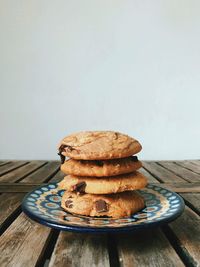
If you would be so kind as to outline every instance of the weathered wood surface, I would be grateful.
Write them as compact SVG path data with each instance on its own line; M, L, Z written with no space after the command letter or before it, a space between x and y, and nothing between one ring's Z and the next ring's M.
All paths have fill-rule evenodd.
M3 234L0 239L0 267L12 267L16 266L22 267L35 266L39 259L42 253L50 233L50 228L45 227L34 222L27 218L24 214L20 214L18 217Z
M40 182L38 183L44 182L48 182L49 179L55 175L59 168L60 164L60 163L56 161L54 162L50 162L43 166L43 168L41 168L36 171L30 175L29 175L19 182L22 183L35 183Z
M160 164L160 165L171 171L177 175L178 175L184 179L189 182L196 182L200 181L200 175L181 166L180 166L174 162L170 162L162 161L158 163Z
M124 267L131 266L148 266L146 267L153 266L151 267L158 266L184 266L184 265L172 246L163 233L158 229L151 229L149 230L144 230L137 233L118 235L117 240L119 255L120 266Z
M67 176L59 170L53 177L53 178L50 179L50 182L57 182L61 181L64 177L65 176Z
M151 183L160 183L154 176L149 173L146 169L142 168L141 167L140 172L145 175L148 179L148 182Z
M107 246L107 240L105 235L83 234L71 233L65 232L61 232L58 239L53 253L50 262L49 267L55 267L53 266L62 267L66 267L64 266L73 267L77 266L84 267L90 266L93 267L104 267L109 266L109 258Z
M178 176L154 162L144 162L143 165L147 170L161 182L173 183L177 182L175 183L181 182L185 182L185 180Z
M11 162L9 161L0 161L0 166L5 165Z
M192 209L194 209L200 216L200 192L198 193L182 193L181 195L190 207L192 207Z
M200 174L200 164L196 164L196 161L176 161L176 164L188 169L191 171L195 172L199 174Z
M190 209L186 207L185 211L178 219L171 223L169 225L170 230L172 230L171 238L173 238L173 240L179 248L180 252L187 263L191 266L200 266L200 219L198 215Z
M11 162L5 165L0 166L0 175L2 175L17 168L26 164L28 163L25 161L14 161L12 162Z
M148 177L150 183L178 192L185 199L186 205L186 209L183 215L175 221L166 226L161 229L151 229L134 233L110 235L101 235L79 234L55 231L34 222L21 213L20 204L25 194L41 184L60 181L64 176L59 169L60 163L57 161L50 162L40 161L10 161L0 161L0 235L0 266L4 267L17 266L36 267L59 266L109 266L113 267L146 266L200 266L200 255L199 251L200 243L200 182L199 178L200 174L200 161L184 161L170 162L166 161L152 162L144 162L141 172Z
M196 192L194 193L200 192L200 184L199 182L197 183L163 183L158 185L161 187L166 188L172 191L174 191L178 193L183 193ZM158 184L153 184L156 185Z
M0 182L12 182L19 181L19 180L24 178L25 177L29 174L36 170L40 167L44 165L45 163L45 161L33 161L17 169L13 170L13 171L6 174L0 177Z
M5 193L0 195L0 226L1 228L1 224L18 208L19 208L22 200L25 195L25 193L11 194L13 193Z

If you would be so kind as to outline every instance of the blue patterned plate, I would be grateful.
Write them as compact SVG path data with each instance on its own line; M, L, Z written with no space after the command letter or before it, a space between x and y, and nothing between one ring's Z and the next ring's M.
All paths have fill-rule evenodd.
M23 201L22 206L23 211L32 219L44 225L54 228L67 231L90 232L109 232L135 230L141 228L152 226L159 226L164 223L167 223L177 218L184 210L184 200L177 194L161 187L149 184L144 190L138 190L145 199L146 207L142 210L129 217L117 219L107 218L93 218L91 217L74 215L66 212L60 207L61 198L65 190L59 190L56 183L51 183L45 186L41 186L26 195Z

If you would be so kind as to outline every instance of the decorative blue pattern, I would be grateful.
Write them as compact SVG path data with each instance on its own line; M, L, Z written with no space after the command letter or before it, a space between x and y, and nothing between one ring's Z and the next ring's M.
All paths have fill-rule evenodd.
M136 229L149 226L154 226L171 221L178 217L183 211L184 207L184 203L181 197L175 193L163 188L149 184L144 190L138 190L145 200L146 207L142 210L134 214L130 217L117 219L109 218L95 218L75 215L65 212L60 206L61 199L64 192L64 190L59 190L56 183L53 183L46 186L42 186L33 191L26 196L23 201L22 206L23 211L31 218L40 223L51 227L63 230L91 232L120 231L126 231L132 229Z

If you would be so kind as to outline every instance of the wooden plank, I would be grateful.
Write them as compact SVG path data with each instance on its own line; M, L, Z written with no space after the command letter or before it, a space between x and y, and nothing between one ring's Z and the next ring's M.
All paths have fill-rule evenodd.
M13 161L5 165L1 166L0 167L0 175L2 175L8 172L17 168L26 164L27 164L27 161Z
M140 172L145 176L148 178L148 183L160 183L157 179L146 170L144 168L140 168L139 171Z
M200 192L200 185L199 181L198 183L163 183L158 185L162 187L178 193L185 193L189 192L193 193L192 192L196 193ZM159 184L155 184L153 185L157 185Z
M190 170L199 174L200 174L200 165L194 163L196 162L192 161L176 161L175 163L181 166Z
M158 163L160 164L169 170L180 176L184 179L189 182L196 182L200 181L200 175L193 172L187 169L182 167L183 166L180 166L173 162L169 162L163 161Z
M195 209L196 213L197 211L199 215L200 213L200 192L198 193L182 193L181 195L186 201L188 206L188 203L192 209Z
M70 267L74 266L85 267L92 266L96 267L109 266L109 257L107 248L107 244L105 235L89 234L79 234L75 233L61 232L58 239L49 264L49 267L63 267L65 266Z
M6 193L4 192L11 193L16 193L25 192L29 192L38 187L41 185L45 185L48 183L25 183L27 184L23 183L0 183L0 193Z
M158 229L152 229L148 230L144 230L139 232L126 234L122 235L118 235L117 240L117 244L119 253L120 265L121 267L136 266L144 267L155 266L173 266L175 267L180 266L184 266L182 262L169 242L162 232Z
M45 164L45 161L33 161L23 166L8 173L0 177L0 182L13 182L18 181L18 180L23 178L34 171L34 170L38 170L37 169Z
M15 194L11 193L0 194L0 226L17 208L19 208L20 205L23 198L25 194L26 193L19 193Z
M57 161L54 161L50 162L45 165L44 166L33 173L27 176L22 180L21 179L20 183L40 183L48 181L51 177L53 177L55 173L56 173L59 168L60 163Z
M54 178L51 178L49 182L57 182L61 181L64 177L65 176L66 176L64 173L59 170L53 177Z
M169 234L169 236L179 249L182 256L187 262L189 264L186 266L199 266L200 260L200 252L199 248L200 242L200 217L194 212L190 209L186 207L185 211L178 219L173 222L169 224L169 228L170 228L173 234L171 237Z
M0 161L0 166L6 165L7 164L11 162L9 161Z
M50 228L45 227L34 222L30 220L22 213L17 218L3 234L0 240L0 267L9 267L18 266L20 267L35 266L37 262L41 255L50 232Z
M166 169L154 162L143 162L143 166L154 176L160 181L166 183L170 183L177 182L175 183L181 182L185 182L185 180Z
M190 162L191 162L195 165L200 166L200 160L190 160Z

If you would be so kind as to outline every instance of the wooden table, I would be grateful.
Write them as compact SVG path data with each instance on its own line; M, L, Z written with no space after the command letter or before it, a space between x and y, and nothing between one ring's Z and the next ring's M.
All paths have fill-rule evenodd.
M0 161L0 267L17 266L23 266L27 267L38 266L49 266L53 267L68 266L86 267L99 266L103 267L110 266L116 267L121 266L168 266L200 266L200 161L173 161L144 162L144 166L141 170L148 178L150 183L161 184L161 186L179 193L185 199L186 207L184 214L173 222L160 228L125 234L81 234L77 233L63 232L40 225L26 217L21 211L20 204L25 194L33 189L41 183L47 183L51 181L59 181L63 176L59 169L59 162L53 161L49 162L43 161Z

